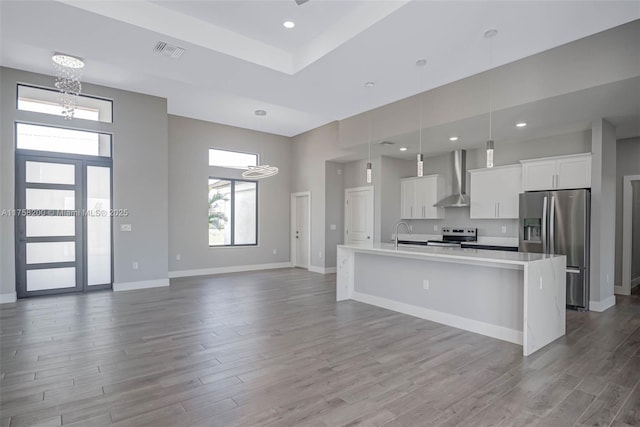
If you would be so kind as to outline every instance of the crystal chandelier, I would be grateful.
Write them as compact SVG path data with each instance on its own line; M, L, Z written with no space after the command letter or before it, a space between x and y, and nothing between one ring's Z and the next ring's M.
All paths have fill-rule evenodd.
M80 80L84 67L84 61L80 58L75 57L59 53L55 53L52 57L52 61L56 72L56 77L55 86L59 91L58 101L62 109L62 114L67 121L74 117L75 110L77 103L77 97L81 91L81 85Z

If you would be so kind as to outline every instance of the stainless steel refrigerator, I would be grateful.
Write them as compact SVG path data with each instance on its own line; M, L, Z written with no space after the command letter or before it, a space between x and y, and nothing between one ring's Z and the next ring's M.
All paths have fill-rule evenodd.
M519 207L519 251L537 253L566 255L567 259L566 290L566 303L568 307L587 311L589 299L589 253L590 231L590 191L585 189L578 190L544 191L528 192L520 194Z

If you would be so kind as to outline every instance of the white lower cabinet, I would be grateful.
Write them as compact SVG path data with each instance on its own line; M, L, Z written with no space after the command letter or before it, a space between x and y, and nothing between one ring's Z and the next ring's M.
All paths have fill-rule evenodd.
M444 179L439 175L430 175L422 177L406 178L401 180L401 219L440 219L444 218L444 208L437 208L433 206L436 203L444 196Z
M510 165L500 167L472 170L470 171L470 219L517 219L519 215L519 195L522 191L522 165Z

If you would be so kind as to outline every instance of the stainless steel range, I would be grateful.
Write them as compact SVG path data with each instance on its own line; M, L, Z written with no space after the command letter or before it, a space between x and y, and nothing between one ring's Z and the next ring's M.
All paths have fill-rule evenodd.
M427 242L427 246L456 247L461 247L461 244L465 242L477 242L477 228L442 227L442 240L430 240Z

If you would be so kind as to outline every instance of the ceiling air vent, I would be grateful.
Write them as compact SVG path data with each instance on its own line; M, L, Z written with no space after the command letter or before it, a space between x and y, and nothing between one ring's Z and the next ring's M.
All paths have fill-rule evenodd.
M395 145L395 142L389 141L384 141L380 142L380 145Z
M176 59L180 58L185 51L185 49L181 47L174 45L168 44L167 42L159 41L154 48L154 52L172 58Z

